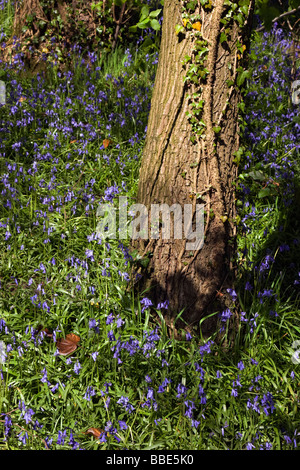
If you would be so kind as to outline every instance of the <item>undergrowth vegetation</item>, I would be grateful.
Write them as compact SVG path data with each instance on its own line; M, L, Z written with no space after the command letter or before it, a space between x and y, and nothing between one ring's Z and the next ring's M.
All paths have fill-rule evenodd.
M134 47L100 55L93 51L84 55L79 46L73 46L68 70L61 70L54 52L44 52L44 70L33 76L25 72L23 52L17 38L11 53L11 60L1 64L1 78L6 83L7 101L0 109L0 185L1 197L0 220L0 337L1 341L0 426L1 449L168 449L208 450L213 449L295 449L300 443L299 397L300 373L296 341L300 341L299 300L300 269L299 190L299 106L292 103L288 38L275 26L271 32L253 36L251 51L251 77L247 82L242 126L243 145L239 154L238 210L239 224L237 265L238 273L237 285L231 293L233 308L220 313L220 327L225 330L237 301L243 310L233 349L227 351L212 338L205 340L187 335L182 342L172 338L162 318L168 303L153 306L145 293L136 296L127 286L136 263L130 250L129 240L101 239L97 231L97 206L109 202L118 207L119 196L126 196L129 204L134 203L158 54ZM70 355L59 354L59 339L69 338ZM5 49L6 30L1 31L1 47Z

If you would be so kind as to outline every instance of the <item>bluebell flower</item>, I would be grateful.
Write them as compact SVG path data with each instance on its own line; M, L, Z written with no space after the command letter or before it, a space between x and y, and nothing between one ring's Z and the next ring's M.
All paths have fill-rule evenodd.
M246 291L250 291L254 288L253 287L249 281L247 281L245 285L245 289Z
M191 420L191 425L192 427L197 429L198 425L199 426L200 423L201 422L194 419Z
M78 360L77 361L74 366L74 372L77 374L79 374L80 370L82 367Z
M99 331L98 321L97 323L96 319L93 318L89 320L89 328L94 330L95 333L99 333L100 329Z
M123 319L118 315L116 319L116 324L117 328L119 328L125 323Z
M205 344L200 346L199 349L200 354L202 357L205 353L207 354L211 353L211 346L215 343L211 340L208 340Z
M142 313L149 307L153 305L152 301L146 297L144 298L139 302L143 305L142 309Z
M59 386L59 383L57 383L57 384L53 386L50 390L53 394L54 393L58 390Z
M186 397L187 393L187 389L188 390L186 386L181 383L179 383L177 387L177 394L176 396L177 398L181 398L181 396Z
M230 295L233 301L235 302L237 298L237 294L235 290L233 289L229 289L231 288L227 289L227 291Z
M114 321L114 316L111 312L107 317L106 322L107 325L112 324Z
M109 392L109 388L113 385L112 384L111 382L105 382L104 385L105 389L105 393L108 393Z
M202 404L206 404L207 401L205 392L204 391L203 387L200 383L199 385L199 391L200 403Z
M115 338L113 330L110 330L107 334L109 341L116 341L116 338Z
M57 443L58 445L62 445L64 444L67 432L66 428L64 431L60 431L59 429L58 434Z
M25 430L25 432L20 432L18 435L18 440L20 440L24 446L25 444L26 446L26 443L28 439L28 434Z
M4 422L4 432L5 440L8 435L12 427L12 421L10 416L9 415L5 415Z
M127 397L122 396L117 402L118 404L122 405L125 409L127 411L130 413L132 413L135 409L133 405L129 402L129 398Z
M261 272L263 272L270 269L271 265L275 261L272 255L268 254L265 258L263 262L261 264L259 270Z
M43 383L48 383L46 384L50 385L50 383L47 378L47 371L45 367L42 371L43 375L41 381Z
M268 393L264 394L262 399L261 400L261 404L266 415L268 416L270 411L272 414L275 409L275 407L272 394L270 392L266 392Z
M167 299L166 301L158 303L157 308L157 310L164 309L168 309L169 305L169 301Z
M93 254L93 250L89 249L88 248L85 252L87 258L91 260L92 262L95 261Z
M193 400L186 400L184 403L186 407L185 416L186 416L191 419L193 418L193 410L196 409L195 404Z
M105 194L104 199L106 201L112 202L114 198L118 193L119 195L119 188L116 184L113 186L109 187L105 190Z
M187 332L186 335L186 339L187 341L191 341L192 340L192 336L191 333Z
M226 310L221 313L221 320L222 322L226 322L231 318L232 314L232 313L228 307Z
M161 385L159 387L157 393L161 393L165 392L166 387L171 383L171 380L167 378L165 378Z
M119 420L118 422L121 430L124 430L122 429L126 430L128 427L125 421L123 420Z
M248 450L251 450L256 447L250 442L248 442L246 446L247 451Z
M95 353L94 351L91 355L91 356L95 362L99 353L97 350Z

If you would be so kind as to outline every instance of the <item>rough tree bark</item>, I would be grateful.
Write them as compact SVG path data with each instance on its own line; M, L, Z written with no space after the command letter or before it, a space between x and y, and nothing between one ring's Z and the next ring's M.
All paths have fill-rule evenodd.
M139 240L133 243L141 254L150 253L150 263L140 282L141 289L152 287L146 295L154 302L170 301L167 321L172 323L180 311L184 309L182 319L189 325L199 325L201 319L201 329L204 337L216 330L217 316L213 312L219 312L226 307L226 288L232 286L233 270L231 259L235 249L235 195L233 183L238 175L234 160L234 152L239 148L238 123L238 107L241 97L236 82L240 54L237 49L238 41L245 45L249 39L254 2L250 3L243 28L234 18L227 23L227 39L221 43L220 36L225 27L220 21L228 15L231 6L223 0L212 0L210 8L204 8L199 0L196 13L201 15L201 34L208 42L208 53L205 65L209 73L201 85L184 83L186 71L182 64L185 56L192 56L195 43L192 30L184 35L174 33L176 25L182 23L181 0L164 0L162 39L158 67L152 98L145 145L141 166L137 201L146 206L151 217L151 204L193 204L194 211L196 203L205 204L205 235L203 248L193 252L186 250L187 239L158 239ZM199 93L204 101L202 119L206 126L203 134L192 143L192 130L187 114L190 110L188 95ZM222 127L217 135L213 127Z

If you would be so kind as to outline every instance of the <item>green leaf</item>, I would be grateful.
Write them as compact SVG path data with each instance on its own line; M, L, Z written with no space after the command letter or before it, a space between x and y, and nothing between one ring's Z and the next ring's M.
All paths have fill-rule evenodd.
M241 12L245 14L243 15L247 15L248 13L249 5L244 5L240 7Z
M242 156L244 152L244 148L243 147L239 147L239 148L236 152L235 151L233 155L235 156L234 161L237 164L239 164Z
M258 194L258 198L260 198L260 199L271 195L271 189L267 187L268 188L264 188L260 190Z
M243 113L245 109L245 102L243 101L238 104L238 109L240 109Z
M180 33L184 33L185 31L184 27L182 25L178 24L175 27L175 31L176 35L179 35Z
M210 50L206 47L205 47L199 51L197 55L197 58L199 58L204 54Z
M147 268L149 264L150 260L149 258L143 258L140 260L140 264L145 268Z
M154 18L158 16L159 16L159 15L162 10L160 9L150 12L149 16L151 17L149 18Z
M241 73L240 73L237 79L237 83L239 87L240 86L244 83L245 79L249 77L250 73L249 70L245 70Z
M252 178L253 180L260 181L264 181L267 177L263 172L256 170L257 171L252 171L248 173L248 176Z
M240 26L242 26L244 22L244 18L242 14L240 13L238 13L234 18L239 22Z
M220 43L225 42L223 41L227 41L227 36L225 32L223 31L220 36Z
M188 2L186 6L186 8L194 11L197 5L197 0L193 0L189 2Z
M145 49L149 47L149 48L154 44L151 38L152 37L147 36L141 45L141 48Z
M149 16L149 7L148 5L144 5L141 10L141 15L139 21L140 22L141 22Z
M151 27L156 31L160 30L160 26L161 28L159 21L155 19L152 19L150 22Z
M144 29L148 27L149 27L150 20L151 19L147 18L146 19L136 24L138 25L135 25L141 29Z
M191 61L191 57L187 55L186 54L183 60L183 64L184 62L185 64Z

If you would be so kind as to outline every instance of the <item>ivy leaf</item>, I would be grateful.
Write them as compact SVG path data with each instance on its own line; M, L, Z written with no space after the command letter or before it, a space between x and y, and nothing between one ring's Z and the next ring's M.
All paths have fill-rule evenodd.
M193 0L189 2L188 2L186 6L186 8L191 10L195 10L195 9L197 5L197 0Z
M198 31L201 31L201 22L198 21L198 22L192 24L192 28Z
M178 23L175 27L175 31L176 35L179 35L180 33L184 33L184 31L185 31L183 26L179 24Z
M189 62L191 62L191 60L192 60L190 56L186 55L185 56L183 60L184 65L185 64Z
M245 79L249 77L250 73L249 70L245 70L240 74L239 75L237 79L237 83L239 87L240 86L244 83Z
M220 43L225 42L223 41L227 41L227 36L225 32L223 31L220 35Z

